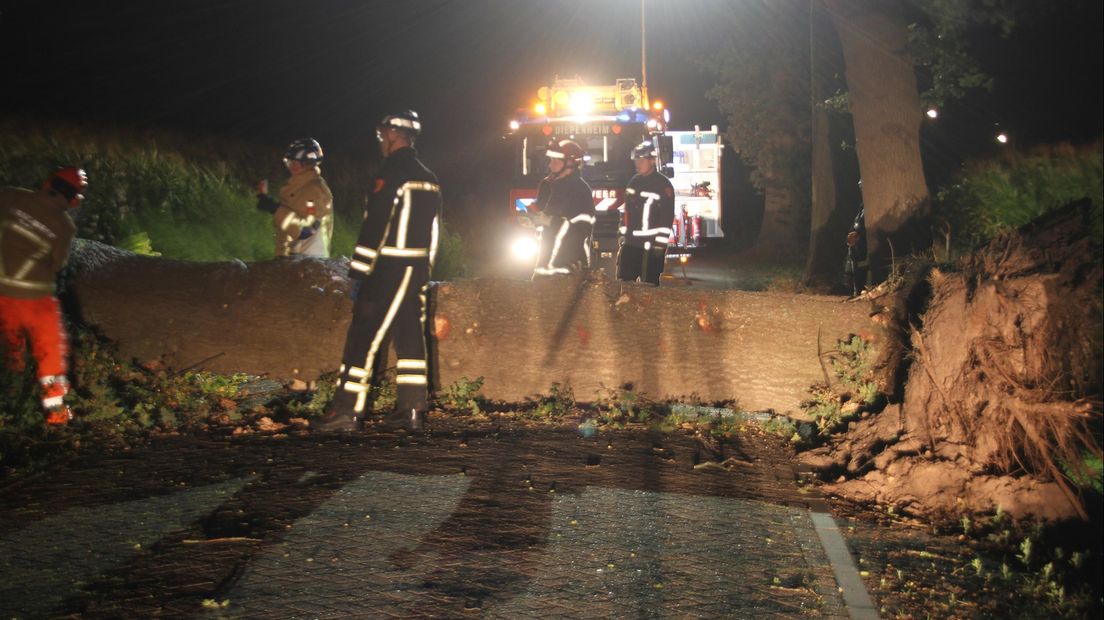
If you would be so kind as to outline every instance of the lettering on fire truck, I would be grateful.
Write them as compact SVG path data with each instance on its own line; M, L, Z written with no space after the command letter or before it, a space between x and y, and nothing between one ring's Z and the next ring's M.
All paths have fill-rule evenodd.
M609 124L585 124L581 125L555 125L553 129L556 135L605 135L609 134L611 129Z

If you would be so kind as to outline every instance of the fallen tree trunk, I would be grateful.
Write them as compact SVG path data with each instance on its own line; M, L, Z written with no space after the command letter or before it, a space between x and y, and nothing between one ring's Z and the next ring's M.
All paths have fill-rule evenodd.
M735 400L748 409L797 410L810 384L824 379L817 350L853 332L872 330L867 306L835 297L624 285L595 278L563 277L532 282L489 279L434 284L429 297L434 313L431 346L435 385L447 386L461 378L484 377L484 396L512 402L547 392L553 382L571 386L577 399L586 401L625 384L653 398L695 396L706 401ZM74 314L118 344L123 355L141 360L162 359L173 368L195 367L224 373L238 372L310 381L338 366L350 315L345 261L297 257L257 263L188 263L141 256L83 240L74 249L66 292Z

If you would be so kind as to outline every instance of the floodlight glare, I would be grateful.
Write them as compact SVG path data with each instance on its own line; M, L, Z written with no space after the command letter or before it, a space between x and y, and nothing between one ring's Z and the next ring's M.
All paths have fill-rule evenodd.
M573 113L579 115L588 114L593 110L594 102L588 94L580 91L573 94L570 103L570 108Z
M511 252L515 258L522 261L532 259L536 254L539 248L536 240L533 236L518 237L511 245Z

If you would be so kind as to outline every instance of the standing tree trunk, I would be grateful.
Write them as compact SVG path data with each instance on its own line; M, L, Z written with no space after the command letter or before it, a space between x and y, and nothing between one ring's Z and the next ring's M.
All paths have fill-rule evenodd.
M923 113L912 59L906 51L906 28L900 0L825 0L840 40L846 68L845 72L856 139L856 149L862 176L868 249L873 277L877 283L888 275L891 248L899 256L927 245L923 218L928 213L929 197L921 159L919 137Z
M843 62L839 41L820 0L809 0L810 40L811 192L810 233L804 283L812 291L830 291L842 286L846 249L845 242L847 229L856 214L852 208L840 203L839 180L850 174L853 157L846 161L837 161L836 145L840 139L839 123L841 115L834 113L825 103L826 99L844 86L841 75Z
M841 266L843 241L838 235L833 235L829 223L832 214L836 207L836 185L830 140L828 110L819 105L813 109L812 142L812 176L810 238L805 273L805 282L808 287L821 288L834 284Z
M773 181L766 184L764 191L764 207L762 223L755 243L746 254L757 258L779 260L788 260L801 257L797 241L795 197L797 193L791 187Z

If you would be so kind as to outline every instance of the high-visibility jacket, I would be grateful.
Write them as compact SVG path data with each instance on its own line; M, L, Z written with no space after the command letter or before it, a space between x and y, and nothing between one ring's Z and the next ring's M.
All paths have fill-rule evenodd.
M351 414L358 419L365 413L369 388L386 339L391 334L396 352L396 408L401 411L426 411L428 404L429 369L425 339L426 297L431 269L437 248L442 202L436 176L419 161L413 147L397 149L387 157L373 182L372 191L350 265L349 277L363 281L353 305L353 316L346 339L339 379L339 389L331 406L340 415Z
M366 279L380 264L400 262L407 264L424 261L431 266L436 255L442 203L437 177L418 160L416 151L411 147L404 147L392 153L385 160L373 181L372 189L350 266L349 277L356 279Z
M595 220L595 214L591 188L582 178L577 169L564 176L553 180L550 184L545 212L550 218L550 222L544 226L542 233L542 245L550 245L548 264L538 264L535 270L536 274L555 273L566 273L572 265L581 263L586 264L589 260L587 241L592 231Z
M666 247L673 236L674 206L674 191L671 182L664 176L656 171L645 175L637 174L629 182L626 189L625 214L625 224L622 230L625 244L638 247Z
M309 167L290 177L279 193L279 205L273 217L276 256L287 256L293 254L307 254L328 257L333 228L333 200L332 193L317 167ZM309 238L300 240L305 229ZM311 251L304 250L313 247Z
M45 190L35 192L19 188L0 188L0 296L29 299L51 296L55 293L55 277L67 260L71 242L75 233L75 225L68 213L68 205L64 198Z

